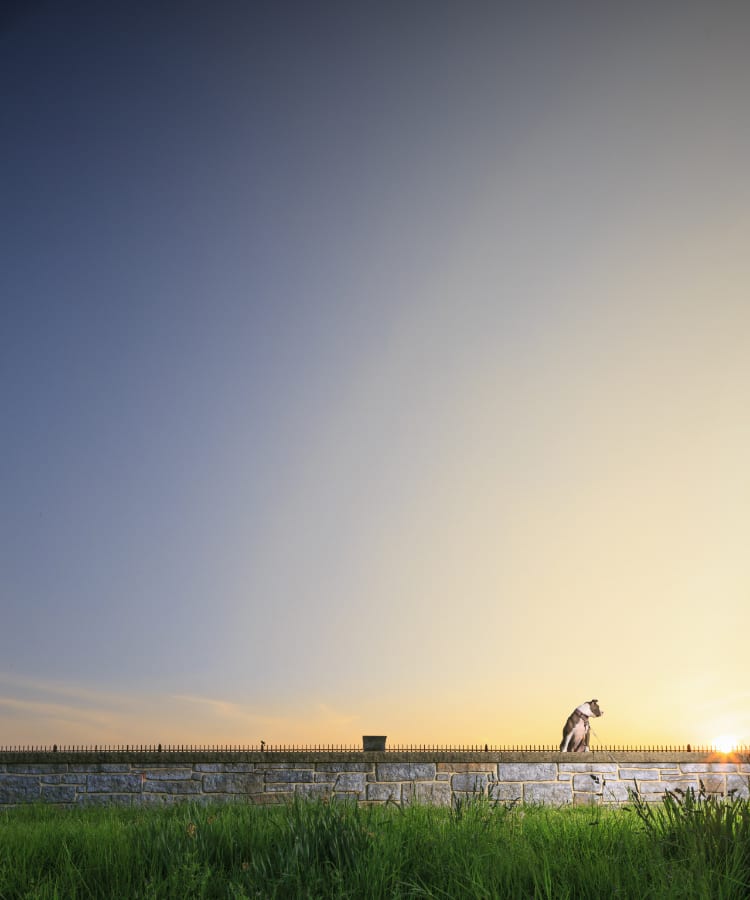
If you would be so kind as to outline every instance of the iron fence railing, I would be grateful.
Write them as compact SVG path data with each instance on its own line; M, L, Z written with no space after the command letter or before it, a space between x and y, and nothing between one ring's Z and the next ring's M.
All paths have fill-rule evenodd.
M0 746L0 754L43 754L64 753L68 754L115 753L163 754L190 753L226 754L245 753L285 754L292 753L347 753L362 752L362 745L317 744L311 745L283 744L268 744L262 742L253 745L237 744L208 745L204 744L146 744L26 745ZM485 744L436 745L432 744L402 744L385 746L385 753L487 753L510 752L559 752L559 746L550 744L511 744L507 745ZM594 752L687 753L707 754L714 753L727 753L726 749L704 744L629 744L625 745L596 745L591 748ZM743 754L750 753L750 745L741 744L734 747L728 752Z

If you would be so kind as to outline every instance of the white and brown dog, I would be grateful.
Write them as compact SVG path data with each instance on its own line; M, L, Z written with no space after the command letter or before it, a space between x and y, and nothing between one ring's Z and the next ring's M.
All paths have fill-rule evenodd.
M570 715L564 725L560 750L566 752L588 752L590 731L589 718L604 715L595 698L578 706Z

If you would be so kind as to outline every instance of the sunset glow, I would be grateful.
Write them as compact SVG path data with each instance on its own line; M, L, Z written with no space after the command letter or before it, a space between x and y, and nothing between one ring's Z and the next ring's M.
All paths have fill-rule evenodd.
M711 740L711 746L721 753L730 753L737 749L739 743L737 736L729 734L731 735L720 735Z

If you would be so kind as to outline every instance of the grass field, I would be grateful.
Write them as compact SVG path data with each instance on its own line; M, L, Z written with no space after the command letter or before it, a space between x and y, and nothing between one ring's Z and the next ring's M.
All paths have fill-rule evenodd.
M166 808L88 808L59 810L46 806L19 807L0 813L0 898L269 898L280 897L413 898L649 898L745 898L750 895L750 804L741 800L723 802L690 795L668 798L662 805L631 803L628 809L520 807L509 809L477 798L454 809L419 806L358 807L347 803L300 802L271 808L240 804L217 806L178 805Z

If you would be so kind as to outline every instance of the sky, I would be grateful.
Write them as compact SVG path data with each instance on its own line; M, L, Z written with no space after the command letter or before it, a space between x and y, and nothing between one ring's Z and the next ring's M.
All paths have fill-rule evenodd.
M0 745L116 743L359 744L363 734L387 734L389 744L558 744L569 711L594 697L604 710L591 745L709 743L722 734L750 743L750 178L750 11L745 3L256 2L47 2L9 4L0 20Z

